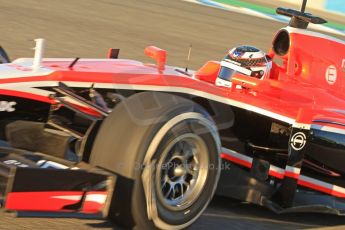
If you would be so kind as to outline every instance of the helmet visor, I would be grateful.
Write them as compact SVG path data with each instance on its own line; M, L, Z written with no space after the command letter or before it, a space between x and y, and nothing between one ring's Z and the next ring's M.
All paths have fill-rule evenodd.
M219 72L218 77L224 80L229 81L230 81L232 76L236 74L237 71L224 66L222 66Z

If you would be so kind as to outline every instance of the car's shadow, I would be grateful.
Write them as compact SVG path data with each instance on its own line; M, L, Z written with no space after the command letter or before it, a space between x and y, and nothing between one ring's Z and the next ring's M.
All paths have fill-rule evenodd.
M345 229L344 224L345 226L345 216L339 216L327 214L311 213L298 213L276 214L266 208L251 204L245 203L232 199L221 197L215 197L206 211L198 221L193 225L191 229L209 229L213 228L220 229L302 229L319 228L333 226L339 226L339 229Z
M339 216L326 214L308 213L298 213L276 214L266 208L223 197L215 197L206 211L200 218L190 229L195 230L199 229L204 230L215 229L219 230L226 229L254 229L258 230L265 229L304 229L328 227L332 226L335 229L345 229L345 216ZM109 221L98 222L93 223L87 223L88 227L99 228L99 229L113 227L120 230L121 228L116 227Z

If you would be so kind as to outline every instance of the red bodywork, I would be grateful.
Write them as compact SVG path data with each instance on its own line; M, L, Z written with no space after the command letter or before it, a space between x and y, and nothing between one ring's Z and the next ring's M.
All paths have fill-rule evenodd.
M37 87L51 87L63 82L71 87L89 87L94 83L94 88L104 88L182 93L196 96L254 112L271 118L295 127L310 128L311 125L318 125L325 129L345 134L345 42L340 40L304 30L288 27L281 30L289 35L289 48L285 55L279 55L272 50L269 54L272 58L282 58L282 65L274 64L269 77L261 80L239 75L234 77L232 89L214 85L220 67L219 62L213 61L208 62L191 76L170 66L165 66L166 58L166 52L156 47L150 47L145 51L147 55L155 59L158 65L146 64L130 60L118 60L114 59L96 60L81 59L72 68L68 67L73 59L44 59L43 68L48 72L37 74L30 68L31 59L19 59L5 66L9 76L0 77L0 95L20 97L50 103L55 103L48 97L51 92L44 90L38 90ZM269 172L271 176L281 179L288 177L299 179L298 184L313 189L340 197L345 197L345 188L329 188L330 184L326 184L306 177L300 177L300 173L291 172L287 169L272 167ZM242 158L235 154L223 153L222 157L243 166L250 168L252 164L249 158ZM11 201L8 205L11 209L16 204ZM326 123L318 123L317 120L326 120L330 121ZM246 86L241 88L235 88L236 85ZM21 194L11 194L15 196Z
M342 115L331 111L332 109L341 110L345 109L344 99L345 75L345 45L343 41L334 39L320 34L288 27L283 29L289 32L291 40L289 53L283 57L283 66L274 64L270 78L261 81L249 90L240 89L230 90L213 84L218 73L219 63L212 61L206 64L192 77L177 72L174 67L166 66L164 71L162 65L165 61L165 53L159 49L154 54L151 49L147 49L146 53L157 60L158 66L143 63L129 60L80 60L72 69L68 68L72 60L46 59L43 63L44 67L50 69L52 73L41 76L35 76L30 67L22 67L21 62L28 62L28 59L19 59L9 66L17 71L26 72L25 77L12 77L0 78L1 90L1 95L12 95L35 99L46 102L50 101L43 93L32 93L28 90L21 91L7 83L19 83L30 82L30 87L55 85L60 81L73 85L90 86L86 83L95 83L95 88L120 88L178 92L193 94L232 105L238 106L257 111L263 114L276 114L278 120L282 120L292 124L296 120L310 124L314 116L330 116L335 119L342 119ZM337 78L332 85L326 81L327 74L331 75L336 71ZM300 115L303 109L303 114L307 111L308 115ZM239 76L240 80L247 78L244 76ZM257 83L256 79L248 79ZM330 70L330 66L335 68Z
M83 194L83 192L73 191L58 191L54 192L12 192L8 194L6 202L6 209L12 210L25 211L54 211L75 212L75 210L68 210L64 209L65 206L72 205L79 201ZM79 212L86 213L97 213L101 212L104 207L105 200L107 196L107 192L98 191L100 192L89 192L86 194L86 198L83 204L83 208Z

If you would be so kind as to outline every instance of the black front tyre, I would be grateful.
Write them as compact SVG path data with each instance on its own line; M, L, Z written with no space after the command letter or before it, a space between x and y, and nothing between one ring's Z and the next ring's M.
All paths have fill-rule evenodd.
M127 227L141 229L150 229L154 228L167 229L181 229L189 226L200 216L210 201L215 191L220 172L220 160L219 155L220 143L215 124L204 109L190 100L164 93L145 92L134 95L119 104L101 126L91 154L90 163L105 168L114 172L118 175L113 197L109 211L109 218Z

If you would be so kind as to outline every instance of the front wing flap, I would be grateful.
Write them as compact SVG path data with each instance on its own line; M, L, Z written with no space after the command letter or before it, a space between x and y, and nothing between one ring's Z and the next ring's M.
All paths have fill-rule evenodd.
M106 216L110 202L115 181L115 176L98 168L89 165L85 163L74 164L70 162L39 153L33 153L16 149L4 148L0 148L0 195L3 207L8 210L27 212L61 212L67 215L73 213L95 214L101 216Z

